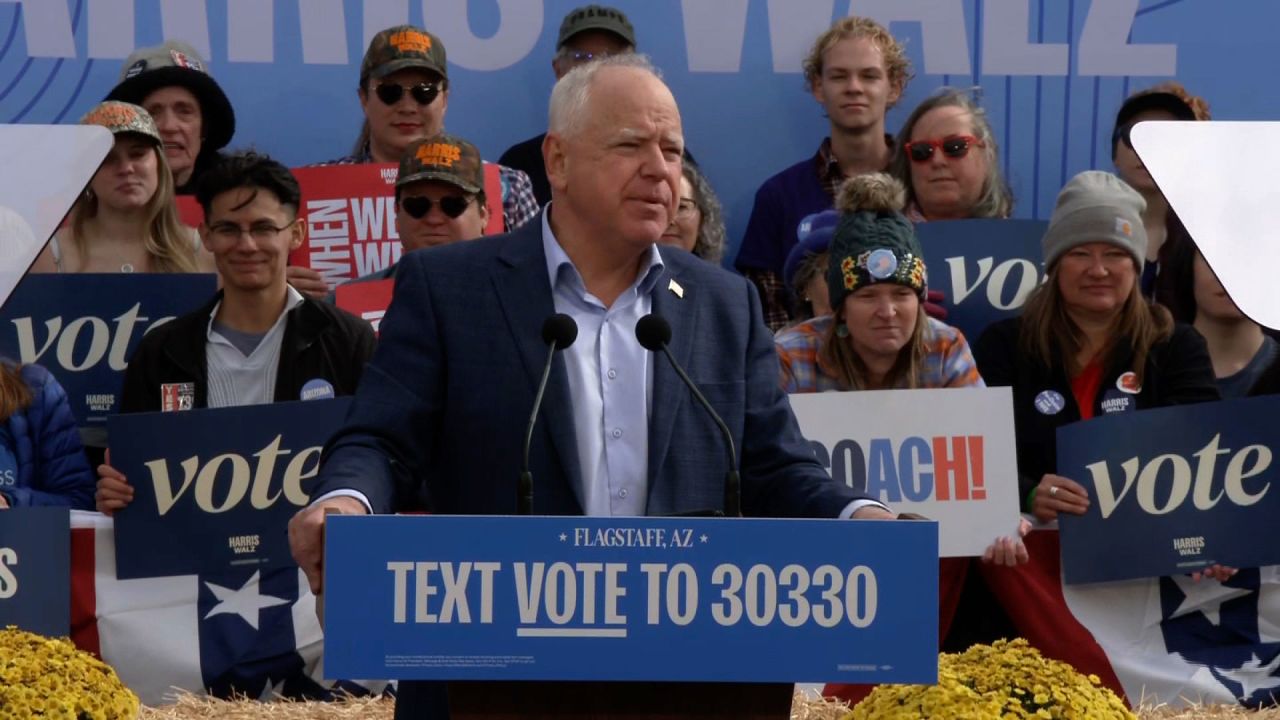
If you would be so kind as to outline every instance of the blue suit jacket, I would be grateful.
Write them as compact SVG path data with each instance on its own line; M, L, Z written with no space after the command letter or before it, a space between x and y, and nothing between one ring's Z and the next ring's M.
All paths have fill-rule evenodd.
M381 324L379 345L360 382L344 428L329 441L313 498L343 487L361 491L378 514L415 506L421 498L436 513L515 514L524 432L547 353L540 331L546 318L555 312L542 243L540 215L514 233L409 253L399 262L393 302ZM663 249L666 276L656 284L651 308L672 324L671 351L732 430L741 465L744 515L833 517L860 495L828 477L801 436L785 395L779 390L779 363L752 284L683 251ZM723 509L723 480L728 463L721 434L664 358L655 357L649 434L649 515ZM577 491L581 479L565 364L556 356L531 446L534 514L582 514ZM437 683L401 682L396 718L448 718L445 687ZM668 289L673 278L683 290L683 298Z
M329 442L313 497L342 487L360 490L378 513L392 512L423 499L434 513L515 513L523 434L547 351L540 334L544 319L555 312L542 244L540 217L513 233L411 253L401 260L393 302L382 322L380 343L361 381L344 428ZM740 458L744 515L833 517L860 495L828 477L801 436L785 395L779 390L779 368L772 337L763 322L758 297L750 282L682 251L663 248L665 275L654 288L652 309L672 325L671 350L731 429ZM648 514L656 515L722 508L726 452L716 427L663 357L655 357L649 431ZM582 514L577 491L581 479L564 360L557 355L531 447L535 514ZM672 279L683 289L683 298L669 288Z

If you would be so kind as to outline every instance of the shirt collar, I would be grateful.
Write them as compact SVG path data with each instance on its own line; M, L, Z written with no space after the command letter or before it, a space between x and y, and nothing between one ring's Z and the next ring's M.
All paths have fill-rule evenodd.
M269 333L281 324L290 312L304 301L304 297L291 285L286 285L286 301L285 306ZM210 313L206 333L207 340L213 340L215 334L213 328L213 324L223 299L220 297L213 307Z
M824 182L829 182L833 179L840 179L844 177L839 165L838 160L831 149L831 139L828 137L822 141L817 154L819 179Z
M832 151L831 139L828 135L821 143L816 156L818 173L821 181L826 182L843 179L844 175L840 168L838 160ZM890 149L890 163L891 163L896 141L892 135L885 133L886 146ZM888 166L884 169L888 171Z
M566 287L580 294L586 294L585 285L579 272L554 235L549 223L549 218L553 208L553 203L549 203L543 212L541 221L543 246L549 283L553 291L559 287ZM652 291L666 268L656 243L650 246L645 268L637 280L632 286L638 294L646 294Z

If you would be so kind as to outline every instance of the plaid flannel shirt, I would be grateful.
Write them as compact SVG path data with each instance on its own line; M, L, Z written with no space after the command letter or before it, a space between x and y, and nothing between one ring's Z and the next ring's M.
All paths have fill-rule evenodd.
M784 330L774 338L781 366L781 386L786 393L801 393L854 390L840 382L832 368L823 363L819 355L819 349L834 320L833 316L828 315L811 319ZM925 336L926 354L916 388L934 388L984 386L968 344L961 331L929 317Z
M540 208L534 195L532 184L526 173L503 165L498 165L502 196L504 228L505 232L512 232L531 219L539 212ZM374 162L368 144L361 153L317 164L317 166L358 164Z

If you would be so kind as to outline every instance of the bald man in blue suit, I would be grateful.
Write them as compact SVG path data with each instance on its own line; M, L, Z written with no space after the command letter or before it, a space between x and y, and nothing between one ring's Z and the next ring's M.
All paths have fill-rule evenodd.
M676 211L683 144L679 114L671 94L642 56L622 55L577 68L558 83L552 94L550 128L544 147L553 200L535 221L512 233L408 254L402 261L392 304L382 323L380 344L362 379L345 426L326 448L312 502L289 525L293 552L315 590L320 591L323 513L389 513L422 501L435 513L515 514L525 427L548 350L540 334L545 318L559 311L578 322L578 340L555 358L530 454L534 514L662 515L722 508L725 444L713 420L696 402L665 358L641 348L635 337L635 322L650 312L666 317L672 327L671 351L728 425L740 458L744 515L781 517L894 517L884 506L832 479L815 460L779 387L779 366L756 292L749 282L684 252L655 245ZM431 709L427 684L403 682L396 717L423 717Z

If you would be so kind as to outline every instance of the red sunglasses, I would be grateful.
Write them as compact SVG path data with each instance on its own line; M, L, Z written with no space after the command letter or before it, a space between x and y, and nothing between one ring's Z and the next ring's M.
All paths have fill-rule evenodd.
M971 147L983 147L982 141L972 135L954 135L941 139L920 140L906 144L905 149L913 162L921 163L929 161L933 156L936 149L940 150L945 157L958 159L965 157Z

